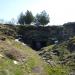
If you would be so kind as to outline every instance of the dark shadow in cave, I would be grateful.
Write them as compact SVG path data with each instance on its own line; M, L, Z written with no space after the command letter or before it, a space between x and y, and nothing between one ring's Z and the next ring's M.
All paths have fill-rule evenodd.
M51 44L55 44L56 40L51 39L49 40L37 39L30 39L24 38L20 38L19 41L23 42L29 46L33 49L37 51L44 47L48 46L48 44L51 45Z
M43 47L47 46L46 42L47 43L46 41L32 41L31 47L35 50L39 50Z

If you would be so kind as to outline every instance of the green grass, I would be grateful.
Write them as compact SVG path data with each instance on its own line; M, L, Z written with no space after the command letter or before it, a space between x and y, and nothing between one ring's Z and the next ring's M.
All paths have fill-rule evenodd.
M0 57L0 75L30 75L28 74L35 75L69 75L65 72L64 72L65 70L61 68L61 69L57 67L59 66L55 67L52 67L42 60L42 58L36 53L38 52L36 52L26 45L24 46L20 43L22 42L16 42L12 39L6 39L6 41L2 41L0 44L0 50L2 50L2 52L0 54L1 54L5 57L3 58ZM18 64L14 64L12 59L9 58L4 55L4 52L8 50L14 50L12 49L16 49L16 50L24 53L26 57L24 62L22 64L21 62ZM42 71L37 73L36 71L33 71L33 67L35 69L37 67ZM63 71L64 73L62 73Z

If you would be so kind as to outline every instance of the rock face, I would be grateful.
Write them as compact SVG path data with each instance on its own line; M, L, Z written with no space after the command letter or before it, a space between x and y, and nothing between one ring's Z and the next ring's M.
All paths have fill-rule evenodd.
M48 45L49 44L54 44L54 40L57 44L57 41L55 41L59 38L57 38L60 34L61 33L57 32L57 29L59 29L59 27L55 26L55 28L53 27L43 27L45 28L41 27L38 27L38 28L34 26L30 26L26 27L27 26L23 26L19 27L19 29L18 34L22 36L20 37L23 41L24 42L28 44L30 46L35 49L35 48L38 49L42 48L43 47ZM57 37L56 35L57 33ZM34 46L36 47L33 47Z
M33 47L32 45L33 41L37 41L37 40L39 41L35 43L35 47L38 48L42 47L43 44L40 42L44 42L44 40L46 45L45 46L49 45L50 44L55 44L53 43L57 44L63 42L65 40L67 40L71 37L75 36L75 22L69 22L71 23L66 23L61 26L47 26L43 28L42 26L36 27L38 26L28 26L22 25L18 26L19 30L18 28L18 34L22 36L22 38L21 36L22 40L30 46ZM55 40L52 40L53 39Z

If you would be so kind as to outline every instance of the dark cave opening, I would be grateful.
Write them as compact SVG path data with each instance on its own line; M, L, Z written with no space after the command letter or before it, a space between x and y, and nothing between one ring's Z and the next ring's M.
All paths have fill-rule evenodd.
M43 47L47 46L47 42L45 41L32 41L31 47L35 50L37 50L37 51L41 49Z
M40 49L49 45L55 44L56 40L51 40L53 39L48 40L38 39L32 39L20 38L19 41L23 42L29 46L33 49L37 51L41 50Z

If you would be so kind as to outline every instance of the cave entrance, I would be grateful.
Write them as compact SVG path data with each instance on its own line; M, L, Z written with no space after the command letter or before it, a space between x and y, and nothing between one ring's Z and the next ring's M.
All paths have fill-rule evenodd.
M41 48L46 46L47 45L47 41L39 41L33 40L32 42L32 46L31 47L36 50L40 50Z

